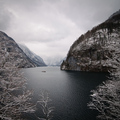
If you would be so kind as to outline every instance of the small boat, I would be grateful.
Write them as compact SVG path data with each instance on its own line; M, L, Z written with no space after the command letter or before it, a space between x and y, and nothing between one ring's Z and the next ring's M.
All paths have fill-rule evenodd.
M45 72L47 71L43 71L41 72Z

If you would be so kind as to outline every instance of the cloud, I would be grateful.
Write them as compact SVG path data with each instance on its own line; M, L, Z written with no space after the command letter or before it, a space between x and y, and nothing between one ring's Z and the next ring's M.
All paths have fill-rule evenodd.
M62 8L61 10L66 16L77 24L79 28L83 29L85 31L92 28L93 27L99 23L100 23L106 20L113 12L117 11L120 7L119 8L120 1L118 0L112 1L114 0L91 0L93 1L87 0L66 0L63 6L63 3L59 4L59 7Z
M75 40L82 34L83 34L98 24L99 24L107 19L111 14L115 12L119 9L120 1L120 0L91 0L93 1L87 0L1 0L0 3L0 9L1 7L0 16L0 29L4 31L10 36L17 42L25 44L34 52L46 59L51 56L60 56L65 57L70 47Z
M10 23L13 16L11 12L10 12L6 9L4 9L4 7L0 5L1 10L0 11L0 29L4 31L5 30L6 30L10 27Z
M26 10L25 5L26 7L26 1L25 3L22 7L21 4L21 2L19 2L19 6L18 9L15 1L14 6L10 4L11 7L8 6L10 12L14 15L14 19L12 21L11 27L11 31L8 31L16 40L20 42L21 41L35 41L46 42L63 39L64 38L70 34L69 30L73 27L74 27L74 23L63 14L62 14L55 8L53 4L49 4L48 2L43 2L41 7L39 8L35 8L39 5L35 5L35 7L32 7L32 8L31 12L27 11ZM27 8L30 8L31 4L28 4ZM48 8L50 9L45 9ZM36 12L37 9L37 14Z

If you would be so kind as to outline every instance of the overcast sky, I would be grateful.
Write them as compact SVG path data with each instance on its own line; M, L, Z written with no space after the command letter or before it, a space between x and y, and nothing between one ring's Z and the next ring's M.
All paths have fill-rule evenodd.
M26 45L32 51L40 56L46 61L50 58L56 58L60 59L65 57L70 47L77 38L82 34L83 34L89 30L90 30L95 26L101 23L107 19L112 14L120 9L120 0L0 0L0 30L4 32L14 39L17 43L21 43Z

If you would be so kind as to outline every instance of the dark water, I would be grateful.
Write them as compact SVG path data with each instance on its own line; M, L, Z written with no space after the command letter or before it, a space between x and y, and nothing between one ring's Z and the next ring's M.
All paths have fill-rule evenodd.
M62 71L58 68L60 67L41 67L37 68L24 69L25 74L29 80L28 81L29 84L28 85L34 89L36 93L39 89L43 89L48 91L52 100L53 105L55 108L53 120L96 120L96 112L88 109L87 104L90 100L90 96L89 98L90 92L91 90L96 88L96 86L103 82L102 81L106 80L106 73L100 73L82 72L78 72ZM46 71L47 72L42 72L42 71Z

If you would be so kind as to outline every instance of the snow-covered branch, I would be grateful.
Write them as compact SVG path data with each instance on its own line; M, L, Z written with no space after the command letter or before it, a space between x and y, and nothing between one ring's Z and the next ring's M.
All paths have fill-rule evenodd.
M11 58L9 52L5 51L7 50L5 48L2 52L1 50L2 54L0 54L0 58L5 58L0 61L0 120L23 120L28 118L24 118L23 115L31 113L34 114L35 118L38 119L42 119L35 115L35 111L37 110L37 105L38 103L41 104L41 107L45 115L44 120L50 120L51 116L50 115L53 110L53 108L52 107L48 107L48 102L50 102L50 99L47 93L44 97L44 93L41 93L40 95L41 97L35 104L32 100L33 92L32 90L28 90L26 86L26 80L23 76L21 71L22 70L18 68L12 63L11 63L9 59Z
M110 63L115 66L115 69L111 70L110 73L111 77L105 82L104 82L95 89L97 90L93 90L91 96L92 101L88 104L88 105L90 109L94 109L98 111L99 113L100 114L96 117L103 120L119 120L120 118L120 30L118 29L116 30L112 30L118 34L114 36L116 37L109 37L109 41L110 41L108 46L105 46L105 48L112 52L112 57L108 59L110 59L109 63Z

